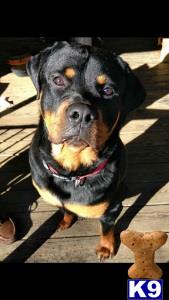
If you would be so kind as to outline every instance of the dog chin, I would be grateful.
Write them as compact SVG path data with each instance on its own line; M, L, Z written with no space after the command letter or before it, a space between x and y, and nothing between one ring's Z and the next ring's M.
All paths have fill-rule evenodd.
M79 139L75 138L71 138L71 139L66 140L65 139L64 144L67 146L73 151L81 151L85 149L85 148L89 146L89 145L86 141Z
M80 140L73 140L73 141L69 139L68 140L64 140L59 143L56 143L52 142L52 149L54 149L55 154L59 154L62 150L64 146L65 147L69 148L70 151L75 152L80 152L84 150L85 148L89 147L89 144L87 142Z
M69 170L70 171L75 171L82 165L86 167L92 165L98 158L98 152L85 141L79 139L75 139L71 140L72 139L68 139L66 140L62 140L60 144L55 144L51 143L51 154L54 159L64 168Z

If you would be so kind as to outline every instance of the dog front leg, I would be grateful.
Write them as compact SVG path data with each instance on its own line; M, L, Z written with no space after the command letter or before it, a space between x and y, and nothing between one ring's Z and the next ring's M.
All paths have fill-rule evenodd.
M98 257L101 261L107 258L110 258L115 255L116 249L116 244L115 240L114 229L115 221L122 207L120 202L118 202L114 207L110 209L99 219L101 224L101 231L100 242L96 248L96 252L98 256Z

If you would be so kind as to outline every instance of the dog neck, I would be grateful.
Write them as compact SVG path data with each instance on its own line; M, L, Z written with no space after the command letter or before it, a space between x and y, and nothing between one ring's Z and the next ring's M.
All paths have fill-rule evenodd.
M93 170L89 173L79 176L66 176L60 175L59 171L58 170L53 168L49 163L46 163L43 159L43 164L46 169L47 169L50 174L59 179L68 182L73 182L75 183L75 187L80 186L78 185L83 185L85 181L88 177L91 177L98 174L105 168L109 161L108 159L107 159L102 162Z

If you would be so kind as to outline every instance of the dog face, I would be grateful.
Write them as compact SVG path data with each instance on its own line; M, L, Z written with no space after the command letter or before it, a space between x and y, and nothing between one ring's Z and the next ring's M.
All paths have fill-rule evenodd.
M59 157L59 155L72 151L78 153L84 156L88 155L90 161L85 164L89 164L97 159L97 155L109 139L122 118L130 111L134 109L141 104L145 97L145 93L142 85L126 63L119 57L109 51L65 42L56 42L53 46L48 48L31 58L27 66L28 75L30 76L37 90L40 100L41 112L49 140L55 148L55 155Z

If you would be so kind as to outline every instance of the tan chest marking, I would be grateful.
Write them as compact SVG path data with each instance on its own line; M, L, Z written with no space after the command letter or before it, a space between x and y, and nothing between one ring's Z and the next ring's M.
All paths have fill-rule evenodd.
M58 207L62 207L62 203L61 202L57 197L57 196L53 194L49 191L45 189L40 188L35 182L33 179L32 182L34 186L39 193L41 197L42 197L44 201L49 203L50 204Z
M102 216L108 207L109 203L108 202L104 202L99 204L90 206L73 203L66 203L64 206L70 211L78 215L79 216L87 218L98 218Z
M93 162L97 160L97 154L95 150L94 150L90 147L86 147L85 149L79 150L77 146L77 148L73 148L73 146L65 144L56 145L52 143L52 155L55 160L66 169L73 171L77 170L80 165L81 164L86 166L90 166Z

